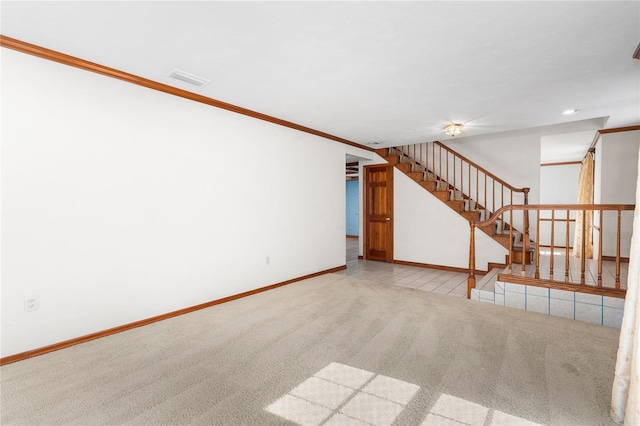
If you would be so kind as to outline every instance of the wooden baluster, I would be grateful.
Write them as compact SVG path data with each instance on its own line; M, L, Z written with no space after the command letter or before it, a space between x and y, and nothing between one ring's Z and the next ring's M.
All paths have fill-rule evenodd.
M449 186L449 153L448 149L445 153L446 157L445 159L446 169L446 188L448 192Z
M454 194L457 187L456 184L456 158L454 154L453 159L453 180Z
M501 184L501 202L500 207L504 207L504 184Z
M538 279L540 278L540 267L539 269L540 263L539 251L540 233L540 210L537 210L536 221L537 225L536 232L536 241L535 270L535 278Z
M620 261L621 239L621 211L622 210L618 209L617 214L617 233L616 256L616 265L615 286L616 289L620 289Z
M566 210L566 224L565 229L566 227L565 238L565 282L569 282L569 234L570 236L569 229L569 214L570 214L569 210Z
M495 185L496 183L494 179L492 177L492 212L494 212L496 211L495 204ZM504 215L504 211L501 215L502 226L504 227L504 219L503 221Z
M428 169L429 171L428 162L428 157L429 159L428 152L428 143L424 143L420 146L424 145L424 154L425 152L423 163L422 163L425 170L427 177L427 181L428 179Z
M471 289L475 287L475 221L470 221L470 240L469 263L469 273L467 293L467 298L470 299L471 297Z
M586 211L582 209L582 227L581 231L582 235L581 248L581 269L580 284L585 285L586 248Z
M421 170L424 168L423 151L423 144L420 144L420 148L419 150Z
M479 193L479 169L477 168L475 168L476 172L476 191L474 196L473 199L476 200L476 210L478 209L477 206L477 202L478 204L480 200ZM471 198L471 195L468 197Z
M554 261L554 257L555 227L555 210L551 210L551 227L550 250L550 274L549 278L552 282L553 280Z
M443 177L442 170L442 147L439 146L439 172L438 170L439 181L441 181ZM440 189L439 187L438 189Z
M413 167L412 171L416 171L416 151L416 146L414 143L413 148L413 152L412 161Z
M528 222L528 210L523 210L523 221L522 244L522 267L521 276L524 277L526 276L526 253L528 246L529 237Z
M604 213L601 209L599 212L599 235L598 240L599 238L598 247L598 275L597 279L598 283L598 287L602 287L602 270L603 266L602 243L603 229L602 231L603 225L603 213Z
M436 177L435 160L435 143L432 142L432 170L434 178L434 181L438 182L437 181Z
M512 263L513 263L512 259L513 253L513 228L514 227L510 226L509 233L509 264L508 269L509 275L512 275L513 267ZM510 209L510 223L513 223L513 210Z
M483 204L485 209L488 210L487 197L487 175L488 174L484 173L484 204ZM487 219L489 218L485 218L485 220Z
M460 183L461 199L465 200L464 199L464 193L465 195L464 188L464 163L463 159L460 159L460 168L459 166L460 174ZM468 198L469 202L468 203L468 209L469 211L471 206L470 201L470 195Z
M468 163L468 187L467 189L469 201L469 210L471 210L471 165L472 164ZM462 161L461 163L461 170L462 168ZM461 175L461 180L462 178L462 173Z

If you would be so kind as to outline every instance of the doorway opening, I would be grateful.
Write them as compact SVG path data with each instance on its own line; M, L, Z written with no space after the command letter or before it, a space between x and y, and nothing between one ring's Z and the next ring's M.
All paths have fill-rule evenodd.
M360 241L360 193L360 167L359 162L361 158L347 154L345 158L346 192L346 222L345 226L346 232L346 262L357 261L359 253Z

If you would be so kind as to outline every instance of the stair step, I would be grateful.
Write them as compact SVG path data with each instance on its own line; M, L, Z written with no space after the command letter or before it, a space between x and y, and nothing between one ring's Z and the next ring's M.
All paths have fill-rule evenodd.
M480 213L481 218L479 219L482 221L488 220L490 217L490 213L489 211L485 209L480 209L482 210L477 210L481 212ZM494 223L492 226L496 227L495 226L495 221Z
M435 191L436 187L436 181L423 181L419 182L419 184L428 190L432 192Z
M520 250L513 250L512 258L512 262L517 264L521 264L523 259L521 247ZM529 250L525 252L525 255L524 260L526 264L532 263L533 259L533 250ZM507 258L507 263L508 261L508 256Z
M461 200L447 200L446 203L457 212L463 212L464 210L464 202Z
M507 234L496 234L494 235L493 236L494 241L495 240L503 246L508 249L509 247L509 235Z
M420 171L416 171L414 172L410 172L406 173L410 178L417 182L421 182L422 181L424 176L424 172Z
M448 201L449 194L448 191L433 190L432 194L442 201Z
M496 229L494 224L490 224L483 226L477 228L481 229L484 232L490 236L494 236L496 233Z
M383 157L385 158L385 159L390 165L394 165L398 163L399 161L399 157L396 155L387 155Z
M412 168L412 164L410 163L398 163L394 165L397 167L397 168L405 173L406 173L410 172Z
M480 214L479 212L469 211L464 211L460 213L462 214L462 216L471 221L478 221L480 216Z

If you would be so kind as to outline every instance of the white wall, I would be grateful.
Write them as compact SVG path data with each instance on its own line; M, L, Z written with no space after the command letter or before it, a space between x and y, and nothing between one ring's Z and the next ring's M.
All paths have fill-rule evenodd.
M603 125L603 118L594 119L493 134L460 138L449 138L441 140L449 147L478 164L513 186L517 188L530 187L529 204L536 204L540 202L540 172L541 138L545 136L567 134L584 131L601 129ZM522 214L514 214L514 224L517 230L522 230ZM535 235L537 227L532 215L530 219L530 235Z
M540 162L541 140L542 136L555 135L601 129L603 125L603 119L587 120L501 133L461 138L450 138L441 140L446 145L480 165L515 187L527 187L531 188L529 199L530 204L540 203Z
M577 203L579 177L581 168L581 164L564 164L558 165L540 167L540 204L573 204ZM554 227L554 247L565 246L566 232L565 223L557 222ZM540 231L540 245L550 245L551 226L550 222L541 222ZM569 227L570 231L569 242L570 248L573 244L573 240L575 227L575 222L570 222ZM567 215L565 211L558 211L554 213L556 219L563 218ZM551 212L542 212L542 218L551 218ZM571 213L569 218L575 220L575 213ZM531 220L536 220L533 214Z
M2 48L2 351L3 357L345 264L345 205L344 160L346 152L373 157L372 153L283 127L8 50ZM25 313L24 297L39 295L41 309ZM300 159L314 159L294 170Z
M394 259L436 265L464 268L468 268L470 231L469 222L398 169L394 169ZM476 231L476 268L486 271L488 262L504 263L507 250L481 231Z
M596 147L596 172L598 183L596 190L600 190L594 198L604 204L635 204L635 194L638 172L638 154L640 146L640 131L631 131L615 133L604 134ZM608 256L616 256L617 217L610 214L603 217L603 255ZM621 222L621 256L629 257L633 218L633 212L623 212Z

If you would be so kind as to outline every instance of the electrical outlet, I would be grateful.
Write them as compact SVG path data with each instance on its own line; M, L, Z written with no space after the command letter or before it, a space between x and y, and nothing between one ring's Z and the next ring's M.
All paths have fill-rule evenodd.
M25 307L25 312L28 312L40 309L40 303L39 296L31 296L29 297L25 297L24 301Z

